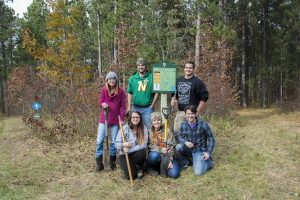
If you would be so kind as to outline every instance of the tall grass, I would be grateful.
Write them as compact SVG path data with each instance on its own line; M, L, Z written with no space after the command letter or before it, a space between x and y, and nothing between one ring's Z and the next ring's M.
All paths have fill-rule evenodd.
M4 119L6 126L1 125L3 130L0 136L0 199L143 199L284 199L299 199L300 185L300 158L300 138L299 113L279 113L272 110L248 110L240 111L235 115L224 117L217 117L211 116L207 119L211 125L216 141L216 147L213 153L215 167L203 176L194 176L191 167L181 173L180 177L175 180L147 175L142 181L135 181L132 189L128 180L123 180L123 175L119 167L113 172L109 171L94 173L94 158L95 138L86 137L81 140L55 144L50 144L46 141L38 138L27 129L18 118Z

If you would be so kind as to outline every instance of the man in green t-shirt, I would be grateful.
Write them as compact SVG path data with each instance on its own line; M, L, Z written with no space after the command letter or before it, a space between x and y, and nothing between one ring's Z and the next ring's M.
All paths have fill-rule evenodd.
M150 120L151 114L154 110L155 103L157 102L158 98L158 94L156 93L152 93L152 84L153 86L152 74L150 73L146 70L145 61L143 58L139 58L136 63L137 65L137 72L136 72L129 78L128 83L128 90L127 88L128 96L128 111L138 111L141 113L143 122L149 130L150 126Z

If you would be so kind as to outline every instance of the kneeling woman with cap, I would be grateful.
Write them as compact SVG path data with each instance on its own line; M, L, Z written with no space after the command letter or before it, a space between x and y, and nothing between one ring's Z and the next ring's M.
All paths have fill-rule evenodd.
M110 148L109 146L110 154L110 167L113 171L115 169L116 153L115 144L114 146L115 139L119 129L118 122L118 118L119 114L122 120L124 121L124 117L126 102L126 98L124 90L118 86L118 81L117 76L115 72L109 72L106 77L105 85L101 88L99 101L99 105L102 109L99 118L98 130L96 142L96 171L98 172L104 169L103 161L103 143L106 136L104 110L108 108L108 120L107 120L110 130Z
M164 127L163 127L161 114L157 112L153 112L151 116L151 126L149 135L150 145L150 151L148 157L148 167L149 173L159 171L161 176L166 176L172 178L177 178L179 175L179 166L177 162L173 157L174 153L174 147L176 144L176 142L172 132L168 128L167 133L167 139L168 140L164 141L165 134L164 136Z
M120 154L120 164L121 168L124 172L126 178L129 179L129 174L125 156L125 152L128 154L131 172L133 179L137 178L141 180L146 169L146 149L148 141L148 129L144 126L140 112L136 111L131 111L128 116L128 124L123 126L125 142L122 142L122 136L121 129L118 133L115 143L115 147L120 151L119 156Z

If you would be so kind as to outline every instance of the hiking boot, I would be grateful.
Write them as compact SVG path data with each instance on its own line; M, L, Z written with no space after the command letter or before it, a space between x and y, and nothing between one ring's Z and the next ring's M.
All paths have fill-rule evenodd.
M143 172L141 170L137 175L137 179L140 180L142 180L144 176Z
M104 166L102 160L102 155L98 157L96 157L96 172L100 172L100 171L104 170Z
M116 160L116 156L110 156L110 168L112 171L115 170L116 166L116 162L115 164Z
M186 170L187 169L189 165L185 165L181 167L180 166L181 171Z

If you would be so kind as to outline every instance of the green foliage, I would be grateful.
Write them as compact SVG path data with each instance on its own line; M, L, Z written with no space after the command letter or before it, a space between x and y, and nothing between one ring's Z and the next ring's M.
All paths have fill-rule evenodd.
M243 36L245 41L246 71L246 92L248 95L248 101L249 105L262 105L269 106L276 102L290 101L296 104L300 97L299 86L299 79L300 75L299 68L299 51L296 50L299 48L299 22L298 18L299 12L299 3L293 0L291 1L240 1L228 2L227 11L229 19L229 26L236 30L236 57L239 61L236 63L241 66L241 51L243 51ZM244 37L242 30L245 30Z
M236 36L236 32L234 30L222 23L219 23L214 26L213 25L212 34L212 39L214 40L218 40L218 39L223 37L226 41L228 45L233 46L235 41Z
M11 56L14 50L14 43L13 38L15 37L16 27L15 22L16 24L16 19L14 16L14 12L12 9L5 5L3 1L1 1L0 4L0 29L1 27L0 36L0 81L3 79L7 80L7 76L9 71L8 70L12 65L13 60Z
M79 53L79 58L77 59L81 60L81 65L84 66L91 64L93 57L95 57L93 50L93 37L91 23L90 25L88 14L89 11L85 4L85 0L79 0L81 1L77 1L69 6L71 10L71 14L70 17L72 20L72 30L79 42L81 47Z
M38 59L43 63L39 66L39 70L55 82L62 84L66 82L71 84L77 84L89 78L87 72L89 68L85 66L80 66L79 57L80 52L79 50L81 46L79 42L74 33L73 25L71 15L76 17L78 13L78 9L71 10L71 13L66 12L66 8L63 0L61 0L54 4L52 9L54 10L47 19L47 31L48 47L43 47L35 37L28 31L24 31L23 44L25 48L27 48L31 55Z
M166 59L180 66L185 60L195 60L196 20L200 14L200 58L201 68L196 73L208 81L214 104L223 100L216 100L224 82L227 88L229 80L235 87L230 91L242 89L241 76L246 78L245 92L248 105L269 106L277 102L299 102L300 94L300 73L299 4L296 0L286 1L246 1L172 0L131 1L123 0L80 0L64 1L64 8L54 9L49 7L62 0L50 0L46 3L42 0L34 0L24 18L16 20L11 9L1 3L1 22L0 39L3 46L0 50L1 74L6 77L12 67L20 65L28 65L37 72L37 66L48 75L68 82L77 80L83 84L97 77L98 63L98 47L101 46L103 72L115 70L123 76L124 87L128 77L135 69L135 60L139 57L144 57L149 64L156 63ZM28 35L27 48L31 53L24 50L21 37L25 29ZM101 44L98 44L98 14L100 14ZM218 67L222 65L222 73L218 74ZM242 59L245 55L244 65ZM243 75L240 73L245 68ZM235 96L230 99L235 101ZM79 77L85 77L82 81ZM222 80L220 84L214 84ZM218 89L212 87L218 85Z
M28 12L24 14L23 24L21 24L21 28L24 29L30 29L33 36L33 37L37 39L38 43L42 46L46 46L47 44L47 27L46 20L49 14L49 9L48 11L47 4L42 0L34 0L30 6L28 8Z
M19 19L18 18L17 24L18 22L18 34L16 46L16 50L14 54L16 65L28 65L35 69L36 68L38 64L36 60L22 47L22 32L27 29L30 30L32 36L36 39L38 44L43 47L47 47L47 25L46 20L50 12L45 1L41 0L34 0L30 6L29 5L27 13L25 13L23 18Z

